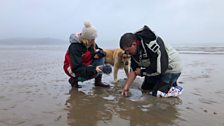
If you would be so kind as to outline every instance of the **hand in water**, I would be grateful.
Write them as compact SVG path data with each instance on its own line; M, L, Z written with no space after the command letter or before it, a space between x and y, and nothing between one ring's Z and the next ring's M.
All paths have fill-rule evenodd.
M126 97L130 95L129 92L129 90L127 89L123 89L121 95L126 96Z
M103 72L105 74L110 74L112 72L112 68L111 65L107 64L103 64L105 65L101 65L98 67L102 70L100 71Z

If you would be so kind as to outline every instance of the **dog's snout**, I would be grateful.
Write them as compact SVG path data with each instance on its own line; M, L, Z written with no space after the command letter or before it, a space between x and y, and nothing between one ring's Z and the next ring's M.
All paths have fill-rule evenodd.
M125 62L125 65L129 65L129 62Z

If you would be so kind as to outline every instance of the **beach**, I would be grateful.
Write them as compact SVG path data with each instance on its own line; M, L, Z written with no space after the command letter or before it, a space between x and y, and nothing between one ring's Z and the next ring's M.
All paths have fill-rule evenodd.
M95 87L92 80L81 83L82 88L78 89L72 89L68 82L68 78L63 71L63 66L64 56L67 46L0 46L0 114L0 126L122 126L165 126L169 125L180 126L224 126L224 76L224 68L223 64L224 58L224 48L197 48L200 50L192 50L186 49L180 52L184 68L182 73L178 81L180 86L184 88L183 94L177 98L159 98L151 96L147 93L142 93L140 89L143 78L138 77L130 89L131 97L124 97L120 95L126 76L123 70L119 70L118 76L119 80L119 84L113 84L113 75L103 75L103 81L111 85L110 89Z

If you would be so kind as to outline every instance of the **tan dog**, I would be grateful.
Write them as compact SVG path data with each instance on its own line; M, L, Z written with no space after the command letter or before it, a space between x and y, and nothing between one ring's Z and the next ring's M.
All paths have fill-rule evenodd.
M105 53L106 51L105 63L108 63L114 66L113 71L114 79L114 83L117 83L118 82L117 78L118 72L119 69L124 68L126 74L128 77L128 73L130 68L130 62L131 56L125 53L122 49L118 48L114 49L104 49Z

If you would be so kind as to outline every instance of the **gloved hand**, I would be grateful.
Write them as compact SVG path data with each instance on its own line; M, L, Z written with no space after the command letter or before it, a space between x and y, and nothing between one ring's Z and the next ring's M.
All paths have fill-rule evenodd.
M102 70L102 73L106 74L110 74L112 72L112 68L111 65L107 64L105 64L98 67Z
M97 54L99 58L101 58L106 56L106 53L101 49L97 49L96 51L96 55Z

